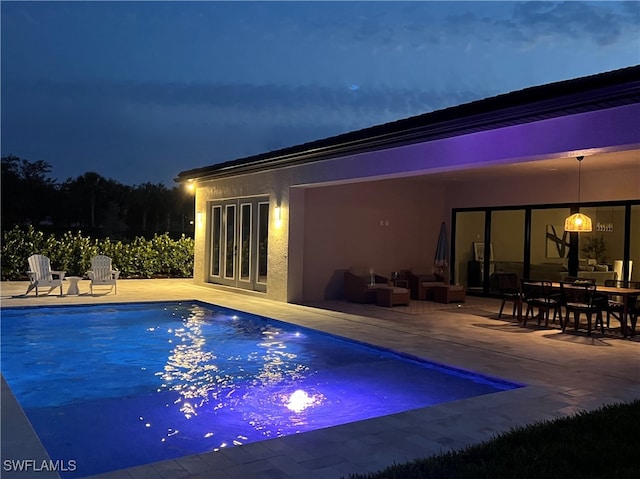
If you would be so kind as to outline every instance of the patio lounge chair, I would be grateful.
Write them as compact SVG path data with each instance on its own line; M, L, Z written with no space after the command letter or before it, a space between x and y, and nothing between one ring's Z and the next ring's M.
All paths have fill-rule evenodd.
M372 273L370 274L360 270L353 268L344 272L344 296L346 300L361 303L376 303L377 297L377 289L390 287L387 278Z
M55 287L60 287L60 295L62 295L62 282L66 273L62 271L55 271L51 270L50 259L44 255L38 254L33 254L28 259L29 269L28 274L30 283L26 292L25 295L29 293L34 288L36 292L36 296L39 296L39 287L49 287L48 295Z
M433 300L433 294L435 286L442 286L445 284L444 279L442 276L435 274L423 274L415 273L411 270L404 270L402 273L407 280L411 294L411 299L424 300Z
M399 287L394 285L385 277L375 274L371 270L367 273L364 268L353 267L349 270L344 272L344 296L346 300L362 303L375 303L380 306L391 307L395 305L408 305L410 302L410 293L408 288ZM407 283L403 279L402 284Z
M110 257L103 255L96 255L91 260L91 270L87 271L87 275L91 281L90 286L90 292L93 296L93 286L110 286L116 295L117 293L117 281L120 272L112 267L112 260Z

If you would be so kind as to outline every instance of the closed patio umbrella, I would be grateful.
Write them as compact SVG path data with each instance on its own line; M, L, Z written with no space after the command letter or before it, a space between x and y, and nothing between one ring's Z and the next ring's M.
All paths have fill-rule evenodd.
M445 271L448 266L448 240L445 223L442 222L438 239L434 260L434 266L438 268L440 275L445 276Z

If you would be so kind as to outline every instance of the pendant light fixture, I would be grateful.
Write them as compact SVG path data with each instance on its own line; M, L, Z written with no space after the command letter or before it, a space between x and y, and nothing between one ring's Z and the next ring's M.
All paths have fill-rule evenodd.
M565 219L565 225L564 230L568 232L592 232L592 223L591 218L581 213L574 213ZM578 160L579 168L578 193L578 207L580 203L581 170L581 162L584 158L582 155L575 158Z

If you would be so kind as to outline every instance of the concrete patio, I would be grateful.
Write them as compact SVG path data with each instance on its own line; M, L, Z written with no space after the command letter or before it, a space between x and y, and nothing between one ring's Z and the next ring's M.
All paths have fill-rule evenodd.
M334 427L107 473L90 477L103 479L292 478L317 479L346 477L350 473L374 472L391 465L484 441L513 427L565 416L615 402L626 402L640 398L640 338L624 339L615 331L588 337L585 331L561 333L557 325L544 329L531 320L524 329L508 314L498 319L499 300L469 296L462 306L412 301L411 306L388 308L335 301L304 305L292 305L265 300L258 294L240 293L220 287L195 286L190 279L161 279L156 280L119 280L117 294L88 295L88 282L80 281L80 296L21 296L27 288L25 282L4 282L0 284L2 308L41 305L91 304L171 300L198 300L286 321L418 356L434 361L525 384L526 387ZM47 456L3 378L2 385L2 461L14 459L46 460ZM2 478L39 478L59 477L55 472L10 472L3 469Z

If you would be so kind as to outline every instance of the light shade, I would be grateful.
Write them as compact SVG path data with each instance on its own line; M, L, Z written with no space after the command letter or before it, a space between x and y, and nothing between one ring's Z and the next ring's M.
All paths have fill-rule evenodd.
M282 207L278 205L274 207L275 225L277 228L281 228L282 224Z
M583 214L579 213L575 213L566 218L565 223L564 230L568 232L592 232L592 223L591 219L587 216Z

